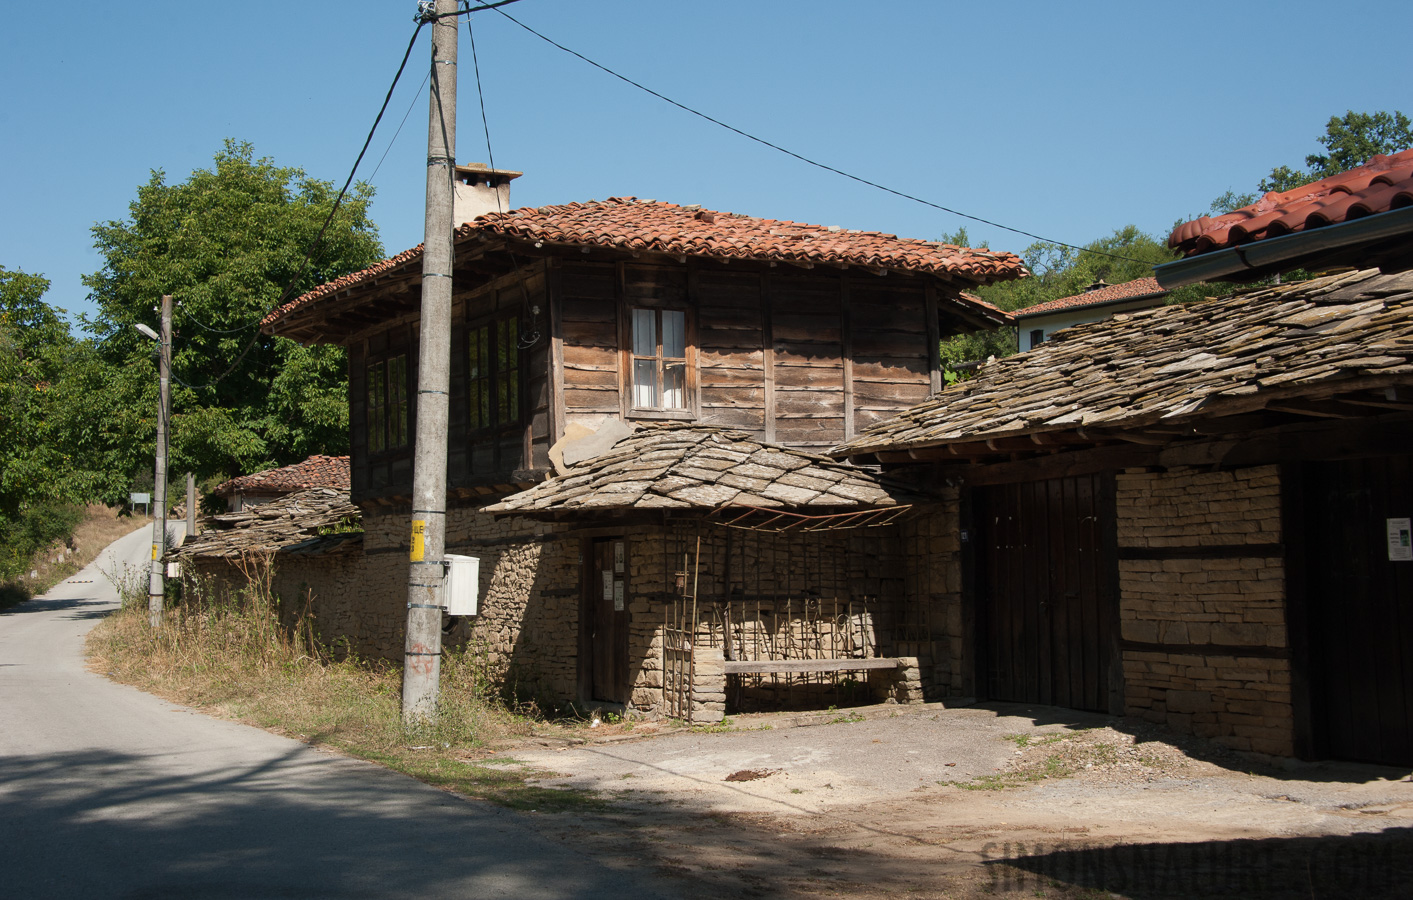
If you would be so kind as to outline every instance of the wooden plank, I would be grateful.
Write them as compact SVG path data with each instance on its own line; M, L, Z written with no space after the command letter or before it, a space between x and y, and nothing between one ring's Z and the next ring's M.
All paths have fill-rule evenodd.
M936 285L929 281L925 286L924 311L926 326L928 375L930 388L934 394L942 389L942 377L940 357L940 328Z
M743 660L725 662L725 674L760 674L813 673L891 669L899 668L902 664L901 660L894 658L869 658L861 659L770 660L755 661Z
M564 322L562 328L563 338L566 344L573 346L617 350L617 331L616 322L612 319L605 320Z
M764 410L765 400L765 392L763 386L752 387L742 386L725 387L704 385L701 390L701 404L703 408L722 407L748 407Z
M561 382L559 389L562 403L563 391L566 387L583 388L601 388L618 391L618 375L616 369L610 368L597 368L593 369L578 367L564 367L561 376Z
M841 286L841 313L840 318L841 334L842 378L844 390L844 406L843 411L845 440L852 439L855 433L854 386L852 361L854 344L852 331L850 283L846 279Z
M603 266L589 271L573 265L567 264L562 268L562 289L566 298L572 298L577 301L591 300L598 301L612 301L614 297L614 274L611 267ZM572 311L567 306L566 317Z
M762 325L763 331L762 361L765 402L764 441L773 442L777 441L775 398L776 389L775 380L775 365L772 315L774 279L763 279L761 290Z
M727 330L714 327L705 327L700 330L700 347L705 351L716 353L726 352L731 353L751 353L760 350L763 345L763 336L759 330Z
M880 357L859 354L856 346L853 358L853 370L856 381L866 381L870 380L890 382L928 383L929 376L926 359L920 353L912 356L890 357Z
M742 348L726 349L716 348L709 345L700 347L698 355L704 368L719 366L759 368L763 371L765 367L765 351L762 345L756 345L749 349Z
M844 393L840 391L782 391L777 394L776 407L777 415L780 419L804 417L819 418L839 418L842 424L847 413Z
M566 322L611 322L615 321L614 307L611 300L600 298L583 299L572 296L566 296L563 300L563 317Z
M877 409L882 408L906 409L927 399L931 393L929 385L922 383L861 382L853 380L851 395L859 405Z
M854 347L855 352L862 356L903 357L917 356L927 358L927 338L924 334L914 333L871 332L861 331L855 335Z
M616 372L618 368L618 352L617 347L590 347L576 346L566 343L564 350L565 365L571 366L606 367Z
M701 385L703 390L709 387L763 387L764 371L759 367L702 366Z

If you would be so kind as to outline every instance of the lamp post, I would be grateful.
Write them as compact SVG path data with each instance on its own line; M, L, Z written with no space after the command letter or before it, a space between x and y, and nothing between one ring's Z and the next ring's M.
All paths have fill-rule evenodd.
M172 295L163 295L161 305L161 335L144 324L135 325L138 331L159 343L159 393L154 482L154 502L156 510L154 516L151 566L149 580L149 624L154 629L160 627L163 609L164 581L163 557L166 545L167 502L166 491L167 459L167 442L171 348Z

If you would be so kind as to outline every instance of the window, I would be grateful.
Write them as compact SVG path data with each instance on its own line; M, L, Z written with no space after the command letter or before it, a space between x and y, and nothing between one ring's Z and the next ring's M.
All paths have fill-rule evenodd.
M473 431L520 421L519 334L517 316L470 328L468 378L470 402L469 427Z
M1044 341L1044 333L1043 329L1034 329L1030 331L1030 346L1032 349Z
M400 355L368 365L367 370L368 451L376 453L409 445L408 408L405 355Z
M686 371L686 316L684 311L633 308L632 318L632 408L669 411L688 409Z

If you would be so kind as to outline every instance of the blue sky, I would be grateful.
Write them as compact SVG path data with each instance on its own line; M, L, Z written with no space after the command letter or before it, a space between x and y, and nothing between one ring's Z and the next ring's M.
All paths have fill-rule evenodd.
M1341 8L1325 3L995 3L757 0L687 3L656 0L523 0L505 9L532 28L689 106L823 162L950 207L1054 239L1083 244L1130 223L1160 235L1229 188L1248 190L1275 164L1300 165L1330 116L1349 110L1412 110L1408 56L1370 43L1379 23L1403 21L1407 8L1387 1L1363 4L1356 29L1329 23ZM10 4L0 36L0 266L46 275L53 283L47 301L74 312L93 312L79 277L101 267L88 229L97 221L120 219L153 168L175 183L209 162L228 136L253 143L257 154L342 184L414 29L412 0L300 4L254 0L225 5L138 1L87 5L58 19ZM527 173L511 187L514 207L630 195L770 217L932 238L966 224L972 240L1020 252L1031 239L957 218L813 169L674 109L543 43L491 11L473 18L496 164ZM390 255L421 242L426 102L417 98L430 55L425 29L360 174L378 189L372 214ZM462 29L458 160L487 161L468 39ZM412 114L377 172L372 173L409 106Z

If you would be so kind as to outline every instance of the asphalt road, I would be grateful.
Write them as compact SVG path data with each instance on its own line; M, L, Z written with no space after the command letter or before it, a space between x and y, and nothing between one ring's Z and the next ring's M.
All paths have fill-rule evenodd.
M115 591L99 569L143 564L151 533L141 530L115 543L98 562L45 595L0 614L0 898L568 898L672 896L672 892L632 871L613 870L536 834L533 817L454 797L401 775L244 726L206 717L85 671L81 645L88 630L118 604Z

